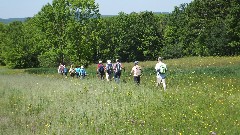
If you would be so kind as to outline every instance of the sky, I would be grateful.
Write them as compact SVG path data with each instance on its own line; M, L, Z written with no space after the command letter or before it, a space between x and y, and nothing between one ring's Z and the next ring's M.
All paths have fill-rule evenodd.
M194 0L95 0L95 2L99 4L99 6L100 14L105 15L116 15L120 12L123 12L128 14L132 12L141 12L145 11L160 12L171 12L173 11L175 6L178 6L183 3L189 3ZM52 4L52 0L1 0L0 9L0 18L6 19L11 18L17 18L32 17L40 11L42 7L48 3Z

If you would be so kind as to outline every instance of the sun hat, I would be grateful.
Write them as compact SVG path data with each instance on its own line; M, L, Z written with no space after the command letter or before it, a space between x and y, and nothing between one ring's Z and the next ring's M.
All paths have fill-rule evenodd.
M107 60L107 63L110 64L111 62L111 60Z
M159 56L158 61L162 61L163 59L164 58L160 57Z

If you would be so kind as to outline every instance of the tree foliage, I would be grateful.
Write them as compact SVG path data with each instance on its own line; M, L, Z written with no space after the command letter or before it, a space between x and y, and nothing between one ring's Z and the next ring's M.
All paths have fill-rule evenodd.
M119 58L123 61L130 62L136 60L142 61L147 60L155 60L157 56L162 56L166 58L178 58L186 56L219 56L240 55L240 0L216 0L212 1L206 0L195 0L188 4L182 4L174 9L173 13L167 14L155 14L149 11L137 13L133 12L129 14L121 12L116 16L110 17L100 17L98 6L94 0L54 0L51 4L49 3L42 7L39 13L23 22L16 21L9 24L0 24L0 61L1 65L6 65L13 68L40 67L38 66L49 67L57 66L59 62L67 64L83 65L87 65L96 61Z
M210 1L208 0L196 0L189 4L183 4L179 7L176 7L172 14L169 15L167 28L165 30L165 40L164 38L165 46L165 53L169 57L194 56L212 56L235 55L239 55L239 48L240 50L239 41L240 36L239 31L239 23L240 1L236 0L227 1L221 0ZM176 54L177 51L171 49L174 48L178 48L178 53Z

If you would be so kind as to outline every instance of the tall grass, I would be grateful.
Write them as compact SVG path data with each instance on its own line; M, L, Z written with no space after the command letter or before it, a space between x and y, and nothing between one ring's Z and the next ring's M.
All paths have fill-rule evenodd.
M192 57L190 58L174 59L165 61L168 65L167 91L165 93L161 87L155 87L155 76L153 68L156 62L149 61L140 63L144 70L140 86L136 86L133 82L133 78L128 76L133 63L124 63L126 70L123 74L120 84L98 80L94 74L83 80L62 77L54 74L27 74L22 71L10 70L0 67L0 133L4 135L23 134L93 134L196 134L209 134L212 132L219 134L240 134L240 116L239 112L240 108L240 86L239 82L240 76L240 57ZM89 73L95 73L95 64L87 69Z

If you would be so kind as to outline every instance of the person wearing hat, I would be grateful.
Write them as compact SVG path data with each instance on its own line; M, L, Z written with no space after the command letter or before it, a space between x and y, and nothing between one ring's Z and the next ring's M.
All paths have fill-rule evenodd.
M113 63L112 65L111 60L107 60L106 69L106 77L107 81L111 81L111 80L113 76Z
M134 82L139 85L140 83L140 79L142 71L141 66L138 65L138 63L140 62L136 61L134 63L133 69L132 67L131 74L129 75L133 74Z
M104 75L105 71L104 66L102 62L103 61L99 61L98 65L97 66L97 72L98 76L102 81L104 79Z
M166 90L166 80L165 82L167 68L166 64L162 62L163 60L163 58L161 57L158 58L158 63L156 64L155 69L157 73L157 77L156 75L157 79L157 84L155 85L159 86L162 82L164 91Z
M80 73L81 79L84 79L86 75L86 71L84 67L85 66L81 66Z
M113 67L114 72L114 76L115 82L119 83L120 82L121 72L123 68L122 64L121 64L119 59L116 59L116 62Z
M69 71L71 77L74 78L75 74L75 70L73 66L74 65L71 65Z
M80 76L80 68L81 70L80 66L76 66L75 71L76 78L79 78Z

